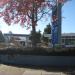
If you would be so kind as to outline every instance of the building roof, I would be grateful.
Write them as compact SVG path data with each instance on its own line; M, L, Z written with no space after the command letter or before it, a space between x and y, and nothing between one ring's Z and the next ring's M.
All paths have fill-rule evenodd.
M62 36L75 36L75 33L63 33Z

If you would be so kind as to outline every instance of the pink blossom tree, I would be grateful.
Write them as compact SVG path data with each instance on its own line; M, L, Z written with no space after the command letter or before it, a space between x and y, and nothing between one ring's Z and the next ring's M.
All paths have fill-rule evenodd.
M2 16L5 22L9 25L11 25L11 23L17 24L15 23L20 23L20 25L28 27L26 28L29 29L31 25L33 34L33 38L32 42L33 46L36 46L36 42L34 41L36 40L35 37L36 28L37 22L38 21L42 18L43 18L43 17L46 13L47 15L51 13L50 10L51 12L51 10L57 3L58 2L64 3L66 1L68 0L0 0L0 7L3 8L4 6L4 11L3 9L1 13L0 11L0 18ZM27 25L24 24L27 23Z

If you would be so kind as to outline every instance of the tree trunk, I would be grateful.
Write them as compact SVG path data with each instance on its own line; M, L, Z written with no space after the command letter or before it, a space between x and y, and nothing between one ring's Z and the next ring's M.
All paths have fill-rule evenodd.
M32 21L32 47L36 47L36 30L34 21Z
M33 5L32 18L32 47L36 47L36 23L37 21L36 22L37 18L37 8L35 12L36 5L33 1Z
M35 19L35 14L33 9L32 18L32 47L36 47L36 27L35 29L36 24Z

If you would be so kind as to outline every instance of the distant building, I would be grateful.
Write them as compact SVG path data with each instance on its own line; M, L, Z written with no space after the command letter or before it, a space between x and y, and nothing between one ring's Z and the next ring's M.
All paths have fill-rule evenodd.
M75 45L75 33L63 33L62 36L61 34L62 44L67 45ZM52 39L51 36L53 35L49 34L46 34L43 36L47 37L51 40Z
M31 40L28 38L31 36L24 34L4 34L5 39L6 43L14 43L16 45L26 47L30 47L31 45Z
M63 33L62 36L62 43L66 45L75 45L75 33Z

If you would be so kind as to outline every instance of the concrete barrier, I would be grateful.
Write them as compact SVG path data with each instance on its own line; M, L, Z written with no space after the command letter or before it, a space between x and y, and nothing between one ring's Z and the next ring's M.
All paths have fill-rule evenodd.
M0 55L0 58L1 62L6 63L18 64L25 65L30 65L43 66L75 66L75 56L42 56L28 55Z

